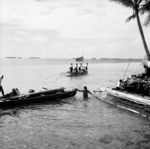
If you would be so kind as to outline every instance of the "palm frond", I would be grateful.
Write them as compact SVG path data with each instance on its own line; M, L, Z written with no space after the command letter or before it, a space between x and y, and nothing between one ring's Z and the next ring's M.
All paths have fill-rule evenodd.
M138 0L137 3L139 6L140 4L143 0Z
M140 7L139 11L141 15L146 14L148 14L145 20L144 25L146 26L150 25L150 0L143 0L143 3Z
M135 14L133 14L127 18L125 22L129 22L136 17Z
M146 26L150 25L150 14L146 17L144 25Z
M141 7L141 11L142 9L143 13L145 12L149 12L150 14L150 0L145 0L145 2Z
M132 0L111 0L109 1L113 1L121 4L127 7L133 7L134 5L134 4Z

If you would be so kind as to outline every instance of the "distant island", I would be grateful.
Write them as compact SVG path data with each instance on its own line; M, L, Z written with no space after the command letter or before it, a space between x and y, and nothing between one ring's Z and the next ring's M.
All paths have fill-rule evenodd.
M21 59L23 57L5 57L8 59Z
M29 59L40 59L40 57L29 57Z
M84 61L95 62L93 63L98 62L140 62L144 59L140 58L92 58L88 59L84 58ZM74 60L77 58L72 58ZM68 60L67 58L66 60Z
M107 62L111 61L111 62L115 61L113 62L140 62L143 60L139 58L138 59L128 58L101 58L100 61L105 62L106 61Z
M136 59L132 58L102 58L98 59L96 58L93 58L89 59L85 59L85 61L88 61L94 63L104 62L113 63L127 62L142 62L143 59L139 58Z

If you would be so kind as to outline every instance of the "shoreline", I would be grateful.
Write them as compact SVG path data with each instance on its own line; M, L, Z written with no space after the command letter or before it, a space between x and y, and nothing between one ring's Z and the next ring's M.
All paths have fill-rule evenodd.
M18 65L35 65L40 64L45 65L54 64L58 64L62 65L63 64L67 64L69 65L71 63L87 63L87 62L91 64L95 64L112 63L142 63L142 59L116 59L118 58L112 59L107 58L105 59L106 58L98 59L86 59L82 62L76 62L75 59L61 59L57 58L59 59L45 58L22 58L18 57L20 58L0 58L0 64L3 65L13 65L11 64Z

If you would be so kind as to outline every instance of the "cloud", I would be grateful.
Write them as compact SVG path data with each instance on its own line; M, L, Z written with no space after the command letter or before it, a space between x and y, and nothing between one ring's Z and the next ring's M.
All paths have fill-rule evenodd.
M51 0L5 0L1 0L2 2L1 8L2 13L0 16L0 29L1 35L0 37L1 47L4 56L10 55L33 56L36 54L37 56L54 57L72 57L80 55L83 51L86 57L123 57L121 56L130 57L141 57L144 52L137 25L135 20L127 24L123 23L132 11L123 7L120 5L111 2L107 0L103 1L97 0ZM146 38L148 42L150 39L150 34L149 29L144 28Z
M30 30L26 30L21 28L17 25L6 23L0 23L0 31L1 33L0 40L13 40L11 41L15 40L24 42L25 41L43 42L48 42L48 39L54 38L58 36L59 36L59 31L50 29L40 29Z

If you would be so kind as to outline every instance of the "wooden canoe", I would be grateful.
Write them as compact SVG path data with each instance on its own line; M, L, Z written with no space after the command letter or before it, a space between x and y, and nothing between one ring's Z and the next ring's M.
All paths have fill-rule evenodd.
M1 98L0 103L0 107L10 106L14 106L22 104L26 104L39 103L47 101L54 101L67 98L70 97L72 97L76 95L77 90L75 89L74 89L70 91L64 91L64 89L53 89L55 90L50 90L38 92L32 93L25 95L19 95L11 97L3 98Z
M79 72L68 72L67 76L70 77L75 77L84 75L88 74L88 71L83 71Z
M100 88L100 90L99 91L95 91L94 94L95 98L96 98L102 101L122 110L126 110L133 113L137 114L148 119L150 118L150 110L149 99L150 97L140 96L136 94L135 95L130 93L124 92L123 92L109 88Z
M116 90L108 88L105 89L105 90L107 93L108 94L118 98L121 98L123 100L124 99L135 103L147 106L150 106L150 97L146 96L141 96L136 94L132 94L127 92Z
M121 91L109 88L102 88L101 87L100 92L98 97L105 102L106 102L117 107L134 113L139 114L142 116L147 117L147 118L150 117L150 97L146 96L140 96L136 94L132 94L124 91Z

